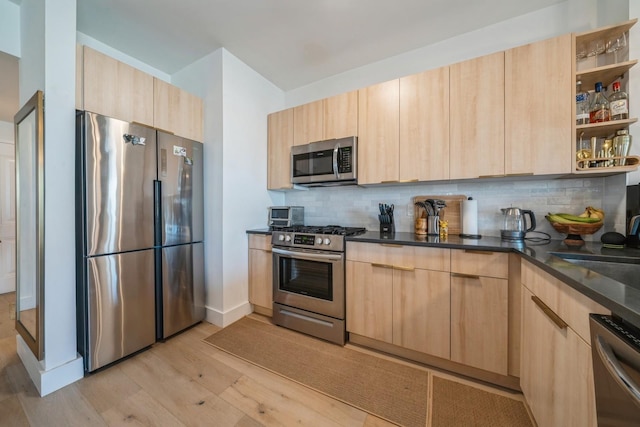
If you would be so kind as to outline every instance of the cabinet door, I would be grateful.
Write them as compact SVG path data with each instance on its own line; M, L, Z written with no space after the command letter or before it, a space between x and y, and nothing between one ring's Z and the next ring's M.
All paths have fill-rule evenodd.
M358 91L352 91L324 99L324 139L333 139L354 136L358 136Z
M508 374L508 280L478 276L462 275L452 272L451 283L451 360L460 363L504 375Z
M359 137L358 160L358 184L374 184L388 181L397 182L399 178L399 80L392 80L359 90L358 111L358 127Z
M450 179L474 178L489 176L504 176L504 51L460 63L450 66Z
M290 150L293 143L293 117L294 119L293 109L288 109L279 112L273 113L268 116L268 173L267 186L269 190L287 189L292 187L291 182L291 165Z
M272 263L272 254L270 250L256 249L249 249L249 301L253 304L271 311L273 302L273 286Z
M346 266L346 323L347 331L388 343L392 343L392 303L393 269L380 267L370 263L347 261Z
M293 145L301 145L325 139L323 133L323 112L324 100L314 102L295 107L293 112L294 118L294 134Z
M572 172L574 145L572 134L572 124L575 120L572 110L574 103L573 93L572 64L574 58L571 47L571 34L507 50L505 56L505 174L532 174L537 175L567 173Z
M83 70L82 74L83 84L84 110L130 122L136 122L148 125L153 125L154 103L154 78L147 74L130 66L85 46L83 56Z
M203 139L203 104L201 99L175 86L169 84L154 77L154 127L173 133L176 135L201 142Z
M393 344L446 359L450 358L450 276L448 272L433 271L416 269L411 271L394 270L393 279Z
M425 181L449 179L449 67L443 67L438 69L428 71L401 78L400 83L400 172L399 179L403 181L412 180Z
M595 396L594 392L591 350L588 344L584 341L570 328L560 329L531 299L533 294L526 288L522 287L523 326L522 335L520 385L538 426L596 426Z

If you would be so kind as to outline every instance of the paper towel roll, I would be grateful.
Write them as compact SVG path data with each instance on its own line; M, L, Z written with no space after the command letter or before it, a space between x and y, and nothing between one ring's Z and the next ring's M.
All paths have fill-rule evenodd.
M461 235L478 235L477 200L470 199L462 201L461 206L461 212L462 226Z

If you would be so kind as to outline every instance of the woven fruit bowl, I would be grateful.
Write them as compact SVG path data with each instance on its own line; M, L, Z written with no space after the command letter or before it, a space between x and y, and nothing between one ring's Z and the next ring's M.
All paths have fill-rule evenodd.
M599 230L603 225L604 221L600 221L595 223L573 224L566 224L553 222L549 221L556 231L568 234L564 241L568 246L580 246L584 244L584 241L580 235L588 235L593 234Z

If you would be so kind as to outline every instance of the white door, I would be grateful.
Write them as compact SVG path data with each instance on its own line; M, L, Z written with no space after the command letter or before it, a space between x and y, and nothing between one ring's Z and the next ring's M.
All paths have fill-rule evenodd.
M10 143L0 142L0 294L15 291L16 268L15 267L15 156L14 145Z

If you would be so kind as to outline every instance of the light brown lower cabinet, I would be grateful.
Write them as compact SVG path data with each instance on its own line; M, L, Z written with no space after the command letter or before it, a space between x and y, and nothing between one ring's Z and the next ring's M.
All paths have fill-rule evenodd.
M273 292L273 286L271 242L271 236L250 234L249 237L249 278L249 301L254 307L254 311L264 315L272 316Z
M591 351L590 346L576 334L573 329L567 326L561 328L532 300L533 294L523 286L522 293L523 321L520 383L527 402L536 421L539 426L558 427L572 426L581 427L596 426L596 418Z
M507 279L451 273L451 360L466 365L504 375L508 375L508 292L509 288Z
M347 251L347 256L353 258L346 263L346 313L347 331L375 340L446 359L450 357L450 279L449 272L415 267L426 265L431 267L448 269L449 251L430 248L404 247L396 245L350 244Z
M416 269L407 271L393 270L393 344L406 348L446 359L450 358L450 295L449 272Z
M393 311L393 269L380 267L372 263L347 261L346 266L346 325L347 331L377 340L389 343L393 343L393 331L392 327Z
M523 260L521 269L522 279L522 322L520 384L526 400L539 426L595 426L597 422L596 414L589 326L589 313L611 314L607 309L533 264Z

